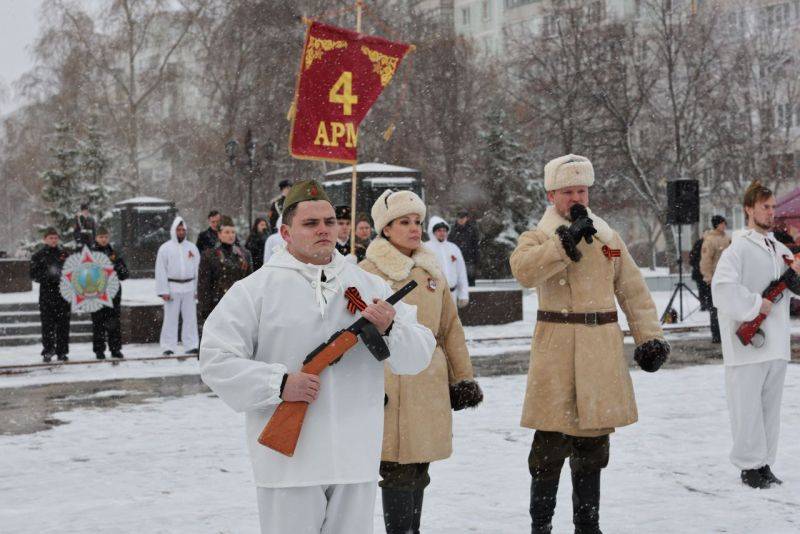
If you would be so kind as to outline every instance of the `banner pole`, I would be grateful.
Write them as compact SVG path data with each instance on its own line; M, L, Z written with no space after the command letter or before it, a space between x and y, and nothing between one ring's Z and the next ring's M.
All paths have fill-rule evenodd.
M355 239L356 211L357 207L356 203L357 191L357 160L353 162L351 180L351 216L350 247L350 253L355 255ZM362 8L363 0L356 0L356 29L357 33L361 33L362 29Z

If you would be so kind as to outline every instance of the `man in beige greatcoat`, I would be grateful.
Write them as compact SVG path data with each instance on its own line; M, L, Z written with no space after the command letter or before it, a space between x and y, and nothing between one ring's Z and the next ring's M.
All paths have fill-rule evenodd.
M594 172L590 161L582 156L568 155L551 161L545 167L545 187L550 205L535 228L522 234L510 260L512 273L523 286L537 289L539 308L533 340L526 393L521 425L536 430L529 458L529 467L532 477L530 508L533 534L550 532L560 472L565 458L570 457L573 489L573 518L576 533L599 533L600 470L607 465L609 457L609 434L616 428L634 423L638 418L632 383L623 351L623 337L617 321L617 301L625 314L636 345L635 359L644 370L654 373L663 363L669 354L669 345L664 341L655 306L638 268L619 235L588 209L588 189L594 182Z
M715 270L723 251L731 244L731 239L726 233L726 219L720 215L714 215L711 220L712 228L704 233L700 259L700 271L703 277L704 282L710 286ZM712 337L712 343L721 343L720 329L718 320L717 309L713 302L713 296L710 308L710 326Z

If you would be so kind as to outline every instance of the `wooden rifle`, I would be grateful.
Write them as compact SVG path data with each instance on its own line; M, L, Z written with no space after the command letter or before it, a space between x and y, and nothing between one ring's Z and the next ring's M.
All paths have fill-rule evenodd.
M282 401L275 411L258 438L259 443L287 456L293 456L302 428L304 418L310 403L303 401ZM359 334L363 334L370 330L371 324L366 318L361 317L347 328L335 333L325 342L312 351L304 360L301 372L309 374L319 375L330 365L337 362L348 350L357 344ZM390 304L394 305L415 288L418 284L412 280L385 300ZM388 356L388 352L382 357L376 354L376 359L383 359Z

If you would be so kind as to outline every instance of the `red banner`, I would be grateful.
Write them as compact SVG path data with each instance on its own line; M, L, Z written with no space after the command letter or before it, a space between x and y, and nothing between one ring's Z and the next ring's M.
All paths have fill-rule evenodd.
M290 152L293 157L304 159L320 159L353 164L357 159L358 126L383 90L390 82L410 46L311 21L307 31L295 96L293 121L290 136Z

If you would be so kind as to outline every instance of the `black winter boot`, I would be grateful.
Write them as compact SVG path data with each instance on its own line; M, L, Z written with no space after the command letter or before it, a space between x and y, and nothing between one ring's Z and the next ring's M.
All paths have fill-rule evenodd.
M771 481L761 473L761 469L750 469L741 471L741 479L743 483L752 488L757 489L766 489L770 487Z
M530 507L532 534L550 534L552 530L551 522L553 517L556 504L556 499L559 482L558 478L551 480L538 480L534 478L531 484Z
M411 532L414 534L419 534L420 532L421 519L422 509L424 494L424 489L419 490L415 490L413 493L414 501L413 513L412 528Z
M382 488L382 497L384 521L387 534L409 534L413 532L412 527L414 519L414 491Z
M573 520L575 527L575 534L602 534L599 527L600 483L600 478L601 472L598 470L589 472L572 473L573 495Z
M771 470L769 465L766 465L758 469L759 473L767 480L771 483L777 484L779 485L783 483L783 481L774 475L774 474Z

